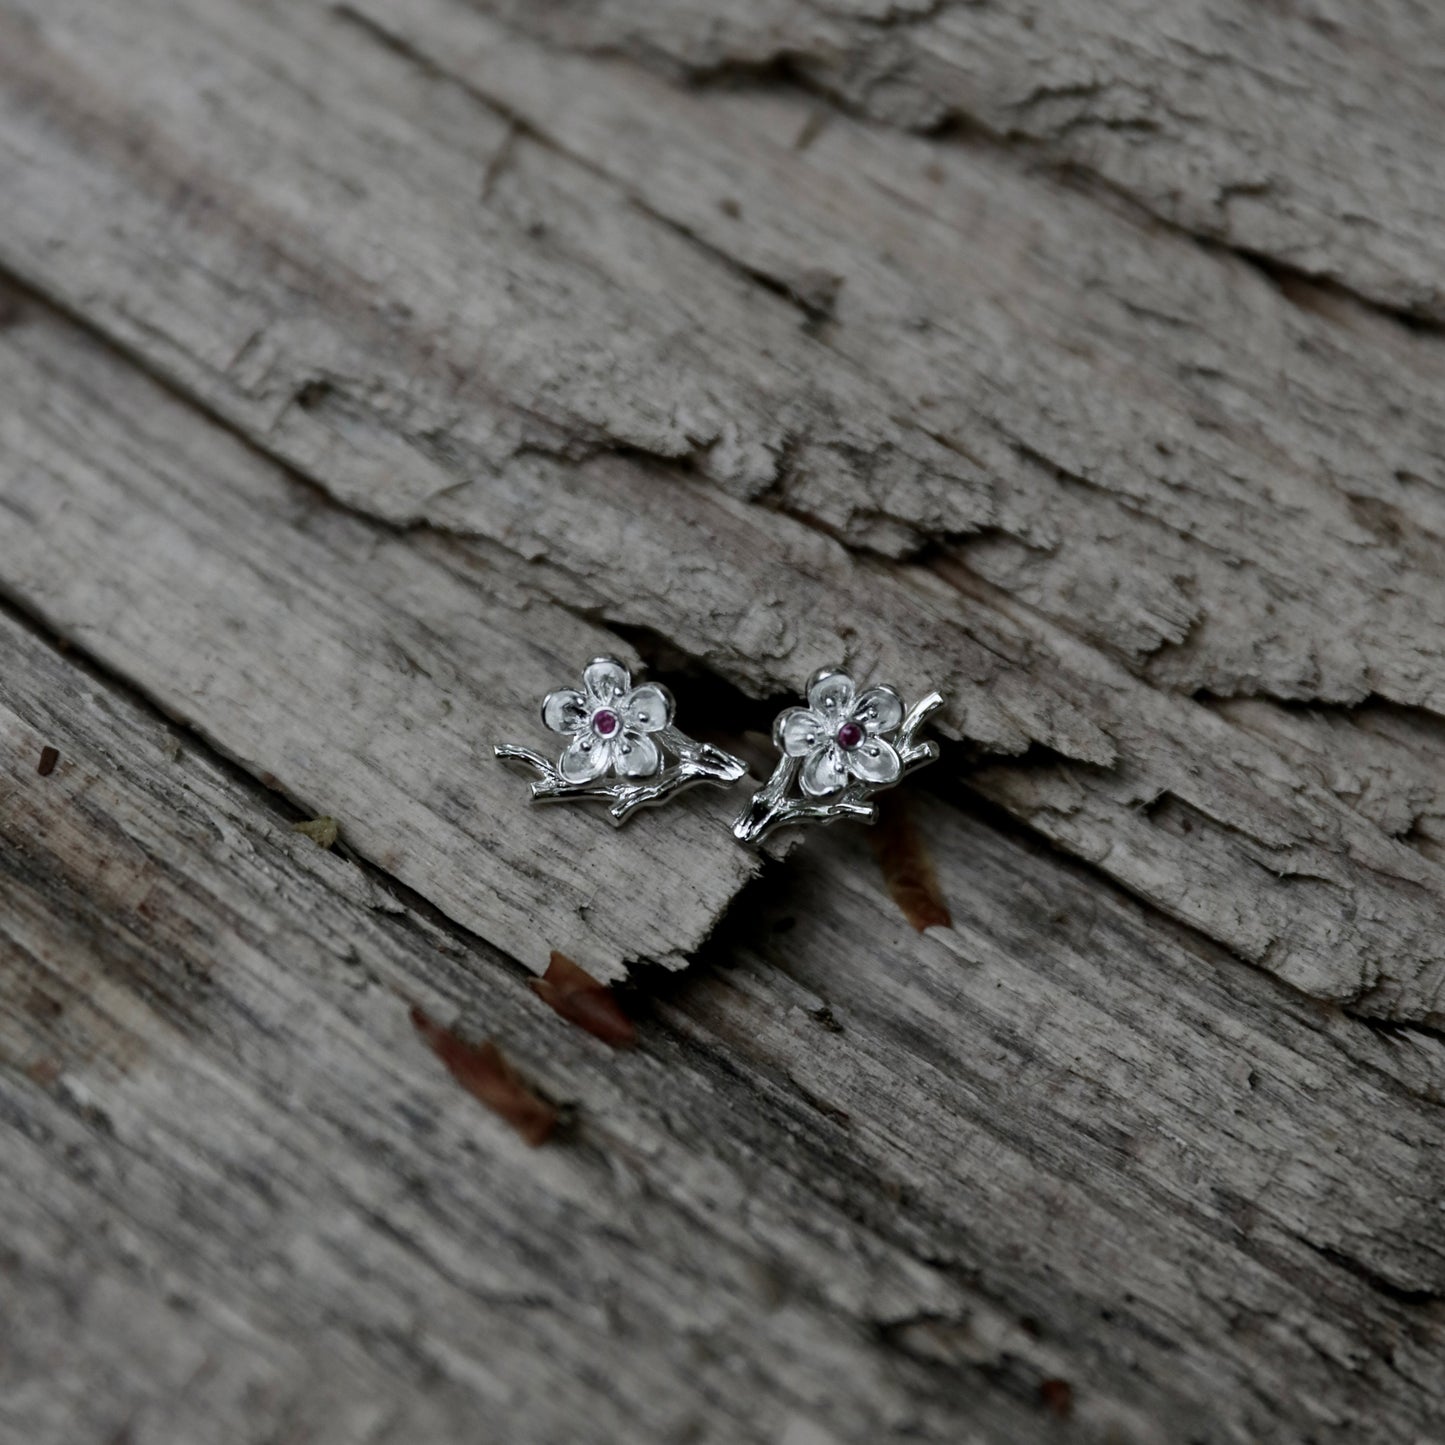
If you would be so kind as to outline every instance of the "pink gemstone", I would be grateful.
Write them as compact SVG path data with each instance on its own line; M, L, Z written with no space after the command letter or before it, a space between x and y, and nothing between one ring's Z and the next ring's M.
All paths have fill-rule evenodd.
M837 731L836 740L839 746L846 750L852 750L860 745L865 736L863 728L853 721L845 721Z
M615 712L606 708L598 710L592 717L592 725L598 735L605 738L613 735L620 726L620 718Z

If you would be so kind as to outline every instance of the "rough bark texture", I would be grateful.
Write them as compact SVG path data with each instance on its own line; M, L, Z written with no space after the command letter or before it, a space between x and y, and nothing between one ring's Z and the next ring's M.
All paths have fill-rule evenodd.
M1445 201L1437 159L1445 21L1428 6L886 3L471 3L467 0L0 0L0 1139L0 1431L21 1441L527 1441L1434 1442L1445 1388L1445 418ZM945 697L943 762L908 782L912 823L889 829L884 866L844 827L759 861L726 832L746 793L696 792L616 833L589 808L532 809L490 744L543 742L535 703L600 651L647 663L681 693L685 730L742 749L814 667L835 662ZM524 987L556 949L627 992L639 1047L614 1053ZM537 1151L477 1104L501 1079L559 1125ZM915 932L889 893L932 873L952 926ZM291 828L317 813L340 821L334 853Z

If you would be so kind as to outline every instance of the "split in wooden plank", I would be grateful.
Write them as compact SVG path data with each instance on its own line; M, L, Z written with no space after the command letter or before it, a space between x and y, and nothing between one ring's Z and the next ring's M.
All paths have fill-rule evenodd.
M1028 0L936 0L880 5L871 0L740 0L723 15L707 0L672 0L642 7L619 0L579 6L551 0L468 0L558 47L632 59L718 87L757 91L804 87L811 106L819 92L886 122L936 134L991 135L1025 163L1089 176L1173 225L1289 271L1338 284L1379 305L1438 322L1445 319L1445 192L1433 143L1445 116L1438 79L1445 62L1445 24L1436 8L1409 0L1383 0L1368 7L1256 6L1240 0L1181 3L1077 3L1041 11Z
M1164 690L1245 677L1250 650L1261 647L1271 688L1349 699L1377 682L1400 701L1439 702L1439 659L1425 622L1384 646L1398 609L1368 560L1354 567L1347 606L1369 619L1370 658L1331 649L1343 630L1317 597L1303 597L1312 627L1299 645L1270 621L1267 593L1323 543L1315 532L1232 612L1214 537L1185 557L1215 610L1200 617L1152 584L1100 624L1079 624L1108 575L1147 569L1190 525L1163 502L1204 488L1216 533L1241 489L1277 498L1279 518L1311 513L1324 495L1309 475L1277 461L1339 399L1322 369L1274 429L1257 398L1279 393L1272 368L1217 382L1211 428L1176 413L1188 461L1144 490L1161 517L1140 528L1121 520L1138 505L1126 443L1150 405L1185 405L1136 369L1115 372L1090 361L1088 311L1062 336L1044 320L1013 402L956 358L964 340L1028 302L1033 284L976 296L958 271L957 339L919 355L956 391L937 417L898 398L915 391L902 340L881 353L887 378L865 365L873 330L848 354L850 295L876 316L890 287L948 321L938 290L918 290L913 260L843 291L829 342L798 329L796 306L750 279L758 270L635 204L637 188L526 137L503 115L357 29L309 8L146 0L149 25L67 2L13 25L25 76L3 91L18 141L1 152L18 203L0 241L7 262L351 507L477 534L533 561L531 576L574 607L656 631L756 695L790 690L811 667L847 658L909 686L939 685L953 700L944 729L994 753L1046 748L1092 767L1023 767L987 780L992 797L1155 902L1304 989L1402 1020L1438 1019L1445 957L1437 865L1294 772L1275 748ZM1143 308L1125 284L1147 257L1139 226L1048 182L1014 183L1007 236L1034 217L1055 238L1093 224L1103 238L1065 288L1084 295L1097 272L1120 350L1163 355L1197 381L1219 372L1224 320L1259 310L1258 334L1285 326L1294 351L1359 341L1289 306L1254 276L1163 236ZM913 517L939 477L965 497L962 530L999 524L993 471L1054 501L1064 532L1092 509L1057 501L1081 484L1118 494L1122 548L1094 565L1085 546L1054 574L970 553L968 565L900 566L856 555L818 531L786 477L835 475L846 505L899 477L887 518ZM842 174L852 147L865 174L921 172L922 141L831 126L790 163ZM1395 472L1365 510L1383 517L1440 442L1413 401ZM1072 474L1049 456L1106 380L1090 457ZM1399 416L1380 388L1363 391L1355 459ZM492 142L512 148L483 208L462 183ZM973 415L995 436L980 465L953 438ZM1201 338L1175 354L1159 339L1179 306ZM175 49L205 54L226 83L200 90ZM1418 617L1434 617L1435 574L1421 561ZM1056 431L1042 451L1017 418L1026 409ZM1114 631L1171 647L1116 656ZM798 179L799 216L821 203L823 181ZM1186 839L1169 799L1207 826L1203 842ZM464 568L466 554L421 536L412 542ZM1234 491L1209 486L1215 462L1227 474L1248 466ZM178 216L170 203L179 186L208 202ZM1426 486L1408 516L1439 527ZM797 517L771 509L779 476ZM1128 263L1114 275L1101 259L1117 243ZM152 261L158 236L177 248L165 267ZM754 361L766 349L777 368L759 379ZM343 193L354 225L332 224ZM1189 299L1221 293L1218 312ZM132 139L96 148L96 133Z
M877 550L940 543L966 568L1131 663L1168 689L1350 703L1372 694L1445 712L1445 547L1445 428L1435 400L1445 383L1445 343L1342 308L1301 311L1250 270L1104 208L988 149L955 154L843 121L802 158L787 140L803 106L777 97L685 92L619 62L561 57L520 40L452 0L418 0L404 10L351 0L351 11L528 128L550 148L606 175L660 220L750 272L787 287L810 264L839 274L847 297L818 343L870 373L899 418L955 440L962 450L953 475L829 474L798 467L774 489L785 507L819 518L848 542ZM547 168L535 151L526 176Z
M1179 1412L1155 1414L1144 1439L1265 1439L1311 1427L1324 1439L1411 1439L1425 1432L1440 1389L1445 1257L1436 1220L1445 1177L1441 1151L1445 1045L1437 1036L1381 1033L1293 994L1032 846L929 799L919 811L953 915L953 928L917 935L884 897L862 837L834 830L792 860L787 886L750 914L744 936L719 941L729 968L699 971L667 1019L760 1080L779 1109L800 1098L834 1123L838 1144L811 1161L847 1191L855 1179L890 1180L903 1229L927 1210L929 1237L949 1239L947 1257L995 1297L1025 1302L1015 1316L1049 1322L1030 1348L1014 1333L995 1358L1022 1346L1026 1379L1071 1378L1081 1405L1123 1352L1135 1362L1135 1403L1162 1389ZM976 1363L988 1347L962 1323L917 1321L910 1347L957 1368ZM1395 1320L1373 1352L1358 1332L1371 1293ZM1382 1391L1404 1412L1387 1423L1373 1412ZM1047 1351L1068 1340L1072 1360Z
M39 1445L112 1434L131 1417L176 1438L237 1418L334 1442L464 1438L483 1414L522 1445L574 1437L579 1419L601 1440L668 1439L693 1420L741 1442L803 1438L1051 1441L1053 1380L1068 1383L1078 1428L1136 1444L1201 1435L1260 1440L1304 1420L1323 1442L1419 1437L1442 1390L1440 1201L1445 1053L1435 1038L1378 1032L1304 999L1158 920L1090 876L934 801L922 806L955 927L917 935L886 896L863 837L834 830L792 861L786 886L718 943L719 968L669 982L633 1053L608 1051L533 1001L518 967L475 939L416 914L354 865L294 834L263 792L215 762L11 622L1 619L0 741L22 758L50 737L69 762L51 778L0 772L0 1120L11 1187L3 1193L7 1418ZM576 1105L574 1131L537 1153L472 1103L414 1035L408 1006L500 1038L554 1098Z
M532 723L540 743L547 736L536 715L541 696L589 656L627 650L619 637L540 599L514 556L472 553L452 567L396 532L339 509L40 306L0 338L0 377L15 405L1 430L0 573L6 592L232 757L306 807L339 819L347 843L456 920L542 971L553 948L567 950L605 977L618 978L627 959L646 957L681 966L758 865L731 842L727 798L687 798L668 807L665 827L635 826L625 841L585 811L529 809L526 788L491 758L491 743Z
M264 793L161 724L0 616L0 747L27 757L50 736L71 762L51 780L0 770L0 1126L8 1178L0 1203L5 1425L37 1445L113 1437L134 1420L161 1438L202 1438L243 1421L246 1434L300 1428L325 1445L468 1439L480 1418L520 1445L569 1439L662 1440L700 1419L739 1442L776 1442L794 1424L836 1442L875 1442L909 1419L930 1422L921 1439L958 1441L954 1384L878 1339L875 1320L999 1313L997 1305L871 1225L811 1177L795 1144L822 1131L806 1105L784 1130L734 1070L651 1023L643 1049L619 1054L561 1022L522 985L522 970L476 939L437 925L380 889L372 875L295 835ZM577 1119L557 1142L535 1152L468 1098L414 1032L411 1008L497 1037ZM1038 1403L990 1388L968 1406L969 1425L1024 1441L1038 1419Z
M1445 861L1445 722L1435 713L1374 702L1352 709L1285 707L1270 699L1229 699L1214 704L1235 725L1267 737L1302 773L1309 775L1374 822L1386 834L1405 840L1437 864Z

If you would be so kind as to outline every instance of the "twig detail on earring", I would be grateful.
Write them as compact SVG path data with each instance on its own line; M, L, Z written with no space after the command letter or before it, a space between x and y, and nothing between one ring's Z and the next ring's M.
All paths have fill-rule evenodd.
M746 775L746 764L719 748L694 740L673 726L674 703L668 690L652 682L633 689L627 669L613 657L595 658L583 672L583 690L562 689L546 696L541 714L546 727L571 739L555 764L531 747L502 743L493 749L499 760L537 773L530 789L533 802L595 801L608 803L608 818L619 827L638 809L660 804L675 793L699 784L730 785Z
M838 669L823 669L809 681L807 707L787 710L776 719L773 738L783 754L771 777L733 824L733 835L743 844L758 845L779 826L807 822L829 823L848 818L870 823L877 818L877 805L869 800L873 793L892 786L908 774L938 758L937 743L917 738L917 733L943 702L942 694L931 692L905 713L897 690L883 685L856 695L852 679ZM802 796L794 795L794 786L801 783Z

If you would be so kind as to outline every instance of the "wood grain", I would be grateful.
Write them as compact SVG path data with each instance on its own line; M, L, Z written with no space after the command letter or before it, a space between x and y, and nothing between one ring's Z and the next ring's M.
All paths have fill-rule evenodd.
M634 1053L619 1054L554 1017L495 950L419 915L373 874L294 835L267 794L7 621L1 716L6 749L29 754L49 737L67 760L48 780L24 770L3 780L4 1058L6 1427L31 1439L256 1437L291 1428L321 1440L463 1438L480 1411L512 1440L554 1440L585 1419L592 1438L875 1440L894 1431L930 1441L1055 1439L1051 1379L1069 1383L1080 1440L1269 1439L1286 1420L1325 1440L1426 1438L1441 1385L1440 1096L1445 1056L1437 1039L1380 1033L1300 998L1177 932L1088 876L939 802L923 810L956 926L917 935L888 898L862 838L835 830L791 863L709 967L656 1003ZM408 1022L414 1007L469 1038L493 1037L574 1120L537 1154L454 1081Z
M0 431L0 458L8 481L0 500L0 568L11 596L303 809L337 818L343 840L446 913L542 972L553 948L567 949L613 979L636 957L683 965L756 865L730 842L727 799L699 793L633 825L623 850L609 843L585 809L530 809L525 785L490 758L492 743L517 736L549 746L537 712L544 693L577 680L587 658L630 651L621 638L536 596L524 565L508 554L445 556L446 549L338 509L40 307L0 335L0 380L14 407Z
M1041 6L955 0L596 0L0 0L0 1252L0 1437L47 1445L638 1441L663 1445L1048 1445L1430 1445L1445 1396L1445 1002L1445 263L1437 144L1445 20L1417 1ZM546 745L535 704L600 651L647 663L684 697L683 727L771 767L770 720L818 665L945 694L942 759L889 797L895 831L805 830L755 859L727 831L747 792L700 790L615 832L588 808L531 809L491 744Z
M627 56L713 84L759 80L803 86L892 124L935 134L984 135L1021 151L1031 163L1079 172L1172 225L1287 269L1347 288L1384 306L1440 321L1445 315L1440 221L1445 217L1445 191L1430 139L1441 124L1445 44L1436 10L1418 0L1385 0L1366 9L1330 3L1250 4L1237 0L1191 5L1137 1L1044 6L1033 0L804 0L743 0L722 14L703 0L674 0L642 7L617 0L579 7L560 0L465 0L567 48Z
M839 655L915 690L938 684L952 699L944 730L994 753L1045 749L1089 766L1014 770L982 780L996 802L1163 908L1300 987L1390 1019L1438 1020L1445 958L1437 865L1299 774L1267 739L1226 726L1196 693L1353 705L1370 696L1429 710L1441 699L1440 436L1432 396L1441 346L1345 303L1292 299L1235 258L1207 254L986 148L974 154L836 119L799 152L807 108L790 98L690 94L609 61L558 62L517 38L500 48L502 76L553 77L542 94L554 140L478 60L498 34L485 18L430 0L384 16L191 0L149 0L134 24L75 0L32 13L13 0L8 24L25 63L6 90L15 212L0 257L349 508L488 540L529 560L554 599L665 638L754 695L778 696ZM794 263L839 235L854 253L830 321L797 304L799 267L758 263L776 251L785 216ZM692 176L652 162L667 131L687 138ZM1179 809L1204 836L1180 845ZM928 541L906 566L879 562ZM631 139L600 157L598 136Z

